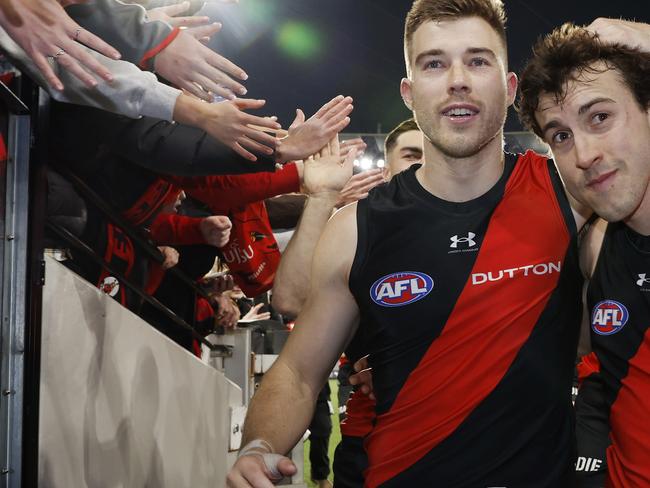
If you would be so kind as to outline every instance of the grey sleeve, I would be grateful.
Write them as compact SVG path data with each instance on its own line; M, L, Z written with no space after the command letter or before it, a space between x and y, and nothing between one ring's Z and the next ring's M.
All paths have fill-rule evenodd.
M158 82L154 74L140 70L137 66L125 61L113 60L85 47L85 49L109 69L113 74L115 80L111 83L100 81L96 88L89 88L67 70L61 69L54 62L50 63L66 88L62 92L52 89L29 57L10 37L0 26L0 47L14 65L48 92L54 99L58 101L93 107L134 118L148 116L172 121L175 103L181 91Z
M67 7L65 12L82 27L92 32L110 44L122 54L122 59L139 65L145 56L147 52L161 45L172 32L172 27L166 23L158 21L147 21L145 9L139 5L123 3L117 0L91 0L82 4L74 4Z

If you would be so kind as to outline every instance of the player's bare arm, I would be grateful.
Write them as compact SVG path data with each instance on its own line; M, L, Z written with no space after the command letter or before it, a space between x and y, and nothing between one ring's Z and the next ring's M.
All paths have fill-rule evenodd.
M260 388L253 399L245 423L243 445L259 440L263 441L268 452L285 454L292 448L306 429L311 418L317 395L345 346L357 328L358 308L348 288L348 278L356 247L356 204L342 210L330 220L316 249L312 271L313 278L310 296L279 358L265 377ZM273 474L264 463L264 457L259 455L240 456L228 476L228 487L268 487ZM282 465L278 462L282 474Z

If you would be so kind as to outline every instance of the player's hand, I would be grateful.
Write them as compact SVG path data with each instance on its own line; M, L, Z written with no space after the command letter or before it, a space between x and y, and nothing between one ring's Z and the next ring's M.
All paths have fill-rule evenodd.
M272 155L278 140L273 136L266 133L261 129L267 128L272 130L280 127L273 117L260 117L249 114L243 110L259 109L264 106L265 100L238 99L214 104L198 104L201 111L198 126L246 159L256 161L257 157L249 151L255 151L262 154ZM255 128L250 126L255 124Z
M289 459L283 456L276 454L263 454L252 454L239 457L227 475L226 484L227 488L273 488L273 483L278 481L287 476L291 476L296 473L297 469L294 463Z
M158 247L163 256L163 261L160 266L165 270L167 270L177 265L179 260L179 254L177 250L171 247L167 246L162 246Z
M258 312L265 304L263 303L259 303L251 308L241 319L243 321L270 320L270 312Z
M94 34L82 28L68 16L61 5L54 0L9 0L4 0L0 9L0 23L10 36L26 53L34 62L48 83L57 90L64 90L63 84L57 76L48 59L58 64L61 68L69 71L89 87L95 87L98 83L93 73L105 80L112 81L113 77L110 71L82 47L83 44L113 59L120 59L120 53Z
M225 216L210 216L201 220L199 227L206 243L216 247L224 247L229 241L232 224L229 218Z
M352 176L341 191L339 195L339 200L336 205L339 208L367 197L370 190L376 186L385 182L383 170L379 169L371 169L373 170L364 171Z
M345 128L350 122L349 114L353 111L352 97L337 96L318 110L319 111L307 120L302 110L298 109L296 117L288 130L288 136L280 141L276 155L276 161L281 163L289 161L302 160L320 151L331 139Z
M230 99L234 99L236 95L243 95L247 92L243 85L232 79L246 80L248 76L242 69L204 45L193 36L185 31L181 31L173 41L154 58L154 65L156 72L178 87L187 91L197 97L207 101L212 101L214 94Z
M622 44L648 52L650 52L650 25L644 23L634 22L617 19L601 18L597 18L586 28L590 31L598 35L599 39L603 42L611 44L617 43Z
M349 378L349 383L355 386L359 385L359 389L371 399L376 400L373 392L372 373L372 368L369 367L368 356L365 356L354 363L354 369L357 373L352 375Z
M346 158L341 158L338 136L335 136L321 151L308 159L304 162L303 179L303 189L310 197L325 196L332 197L338 200L338 195L352 175L353 167L353 162L356 156L356 148L349 152Z

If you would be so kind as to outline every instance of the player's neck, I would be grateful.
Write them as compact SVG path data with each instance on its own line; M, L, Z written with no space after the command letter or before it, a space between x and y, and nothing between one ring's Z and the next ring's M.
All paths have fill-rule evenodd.
M498 181L503 174L504 166L503 137L499 134L476 154L466 158L454 158L444 155L425 140L424 153L425 164L416 173L419 183L428 191L438 198L451 202L466 202L479 197L491 189Z
M648 186L644 197L640 205L632 215L624 220L625 224L637 233L644 236L650 236L650 186Z

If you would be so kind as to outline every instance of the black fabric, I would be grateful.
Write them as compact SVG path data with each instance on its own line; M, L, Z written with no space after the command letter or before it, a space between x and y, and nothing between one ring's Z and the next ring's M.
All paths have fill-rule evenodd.
M642 280L643 271L648 269L650 260L650 237L639 236L621 222L608 225L597 264L587 290L587 304L591 314L591 338L592 348L599 360L606 404L611 407L618 395L622 381L628 374L629 362L636 354L643 341L644 335L649 325L647 319L650 314L650 283L643 282L639 285L636 280ZM602 300L614 300L625 306L629 314L629 319L621 330L610 335L595 333L595 308ZM650 278L649 272L643 278Z
M339 367L337 376L338 386L338 393L337 393L339 409L339 423L343 422L346 417L344 408L354 389L353 385L349 384L349 379L350 375L354 374L354 368L352 363L348 361Z
M606 444L603 422L607 419L609 439L626 439L626 442L611 443L607 451L608 467L612 479L616 480L615 486L624 486L633 479L635 483L649 478L647 466L638 466L641 471L633 474L625 472L632 466L645 464L647 450L639 451L633 446L642 445L647 446L650 442L650 436L645 419L641 420L631 410L647 410L649 391L647 387L647 373L648 356L647 340L650 312L650 237L638 234L621 222L608 224L596 266L587 290L587 306L590 313L591 345L600 365L598 376L600 382L599 391L585 390L583 399L583 388L579 393L577 402L590 403L592 416L584 420L587 428L598 434L593 441L597 450L594 455L599 455ZM611 430L616 429L616 435L612 437Z
M248 161L200 129L149 117L134 119L89 107L53 102L51 112L51 154L59 160L76 167L89 165L102 154L108 154L112 157L103 161L108 164L118 158L155 173L185 176L198 176L214 174L238 174L274 171L275 165L271 157L259 153L257 162Z
M343 435L341 441L336 448L334 455L333 467L334 477L333 488L363 488L364 484L364 478L363 474L368 465L368 461L366 453L363 446L363 438L348 436Z
M88 217L88 212L85 202L81 196L76 192L71 183L58 173L52 170L48 169L47 174L48 189L46 214L48 219L54 223L61 226L79 238L83 233L87 223ZM68 247L59 243L59 238L47 235L46 238L46 247L54 247L58 245L62 247Z
M604 488L607 469L606 451L611 443L609 437L608 407L605 402L601 373L594 373L582 381L575 404L576 422L577 458L576 466L577 488Z
M329 402L331 391L327 382L318 396L314 413L309 427L310 435L309 439L310 441L309 456L311 465L311 476L312 480L324 480L329 476L330 470L330 462L328 453L329 445L329 440L332 430L331 416Z

